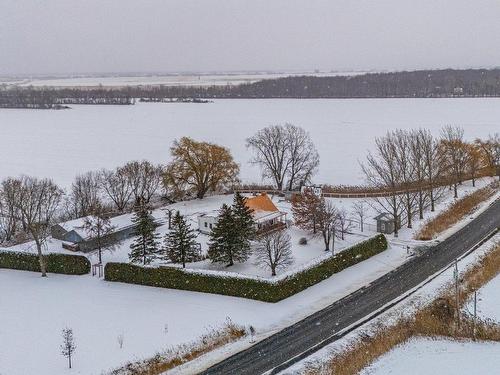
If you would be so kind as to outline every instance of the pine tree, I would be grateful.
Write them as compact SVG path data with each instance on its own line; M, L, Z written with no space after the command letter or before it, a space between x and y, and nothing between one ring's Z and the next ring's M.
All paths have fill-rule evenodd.
M237 192L234 197L234 200L232 208L233 217L235 222L235 230L238 232L235 239L239 246L240 251L248 253L250 252L250 242L255 236L256 232L255 228L255 224L252 215L252 211L245 203L245 198L241 194Z
M156 232L156 227L149 208L144 202L140 202L136 205L134 217L133 216L132 221L136 226L135 235L136 237L134 241L130 246L131 250L129 254L129 259L135 263L142 262L143 265L149 264L157 257L159 246L159 241L158 243L159 236Z
M243 261L247 259L246 255L241 256L238 251L236 238L238 232L235 226L236 224L233 215L232 208L224 204L221 208L217 223L211 232L210 237L208 255L212 262L227 263L227 267L233 265L235 261Z
M181 214L177 210L177 212L172 221L172 229L165 237L163 251L166 257L173 263L182 263L184 269L186 262L196 261L197 255L195 248L196 242L195 240L197 236Z

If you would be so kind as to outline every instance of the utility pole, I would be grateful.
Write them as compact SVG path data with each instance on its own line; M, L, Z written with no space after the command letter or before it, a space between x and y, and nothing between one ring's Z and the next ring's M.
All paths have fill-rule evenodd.
M460 316L459 295L459 278L458 265L458 261L456 258L455 261L454 275L455 281L455 293L456 307L456 311L457 327L459 330L460 326Z
M476 329L477 311L477 291L474 291L474 311L473 328L473 341L476 341Z

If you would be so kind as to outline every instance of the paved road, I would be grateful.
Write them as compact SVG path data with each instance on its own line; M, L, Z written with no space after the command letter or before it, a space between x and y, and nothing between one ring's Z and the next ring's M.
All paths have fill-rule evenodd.
M463 228L439 244L361 289L304 319L245 350L232 356L208 369L203 374L232 375L236 374L241 375L249 374L254 375L262 374L274 368L273 373L285 368L292 364L290 360L305 352L312 353L328 343L339 339L332 334L356 323L424 281L430 276L442 269L466 252L495 229L500 227L500 200L496 200L489 208Z

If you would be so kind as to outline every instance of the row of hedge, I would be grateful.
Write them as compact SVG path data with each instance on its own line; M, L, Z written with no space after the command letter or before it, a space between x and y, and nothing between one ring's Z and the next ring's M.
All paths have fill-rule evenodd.
M240 278L225 276L217 276L206 274L182 271L182 269L169 267L159 268L147 268L125 263L107 263L105 267L105 280L158 287L193 291L241 297L268 302L277 302L293 295L328 278L334 274L365 260L387 249L387 241L384 235L380 234L351 247L331 257L312 267L285 278L275 283L267 282L263 280Z
M44 255L48 274L49 273L53 273L73 275L81 275L90 273L91 266L90 261L85 257L80 255L62 254L52 253ZM38 255L36 254L10 251L0 251L0 268L5 268L19 270L38 272L41 272Z

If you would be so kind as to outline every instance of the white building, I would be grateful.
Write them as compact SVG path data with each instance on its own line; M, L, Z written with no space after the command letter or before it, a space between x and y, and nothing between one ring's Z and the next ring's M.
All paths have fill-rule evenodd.
M245 198L245 205L252 210L252 215L257 232L262 232L275 229L279 227L284 227L286 220L286 213L279 211L267 194L263 193L254 197ZM213 211L211 212L202 214L198 216L198 225L200 233L209 234L217 223L219 211Z

